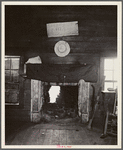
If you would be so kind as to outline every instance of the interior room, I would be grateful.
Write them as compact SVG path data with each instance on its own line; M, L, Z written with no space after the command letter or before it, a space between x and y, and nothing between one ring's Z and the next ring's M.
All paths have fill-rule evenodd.
M5 66L5 83L5 145L58 145L56 146L64 145L68 146L73 145L118 145L118 103L118 78L119 72L118 49L118 40L117 36L118 28L118 20L117 13L118 9L117 5L48 5L25 5L5 5L5 54L4 58Z

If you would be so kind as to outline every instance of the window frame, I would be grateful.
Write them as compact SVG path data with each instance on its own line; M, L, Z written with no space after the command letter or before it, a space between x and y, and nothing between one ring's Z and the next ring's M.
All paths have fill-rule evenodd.
M104 60L104 68L103 73L104 71L104 77L105 75L105 71L112 71L112 80L106 80L105 78L104 83L104 90L107 91L107 89L105 89L105 83L112 83L113 85L113 89L115 89L114 84L118 82L118 81L114 79L115 66L114 65L114 60L118 58L117 57L113 58L115 57L111 58L105 57ZM106 58L108 61L109 59L113 60L113 69L105 69L105 62ZM109 88L110 88L110 87L109 86Z

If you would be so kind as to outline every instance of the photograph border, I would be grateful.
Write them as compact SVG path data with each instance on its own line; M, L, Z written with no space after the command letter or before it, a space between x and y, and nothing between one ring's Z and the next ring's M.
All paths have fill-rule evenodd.
M39 146L35 145L21 145L17 146L9 145L5 145L5 106L4 108L5 100L5 76L4 70L5 66L4 58L5 54L5 6L8 5L59 5L57 4L62 5L117 5L117 29L117 54L119 66L118 88L118 144L116 145L76 145L72 145L71 149L117 149L121 148L122 144L122 101L122 1L44 1L20 1L2 1L1 4L1 47L1 148L12 149L18 149L16 148L23 149L27 148L32 149L48 149L59 148L55 145L49 145L51 146L42 145Z

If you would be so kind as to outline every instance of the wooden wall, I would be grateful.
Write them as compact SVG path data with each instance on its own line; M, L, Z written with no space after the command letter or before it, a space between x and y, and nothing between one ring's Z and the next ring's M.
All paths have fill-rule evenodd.
M21 97L21 101L23 101L23 106L19 107L20 106L6 106L5 109L5 120L8 121L30 121L30 117L31 103L31 80L29 79L24 79L23 82L24 86L23 89L24 87L23 93L24 91L24 95L20 96Z
M109 55L109 56L117 53L117 6L89 6L83 5L77 6L79 5L73 6L69 5L63 6L57 5L53 6L45 6L39 5L37 6L6 6L5 13L6 11L6 36L6 40L5 44L6 53L10 53L22 54L26 55L25 52L29 53L31 56L33 52L36 54L47 53L47 57L49 56L48 53L54 53L54 46L59 40L63 40L69 43L71 50L70 54L76 54L85 53L99 54L100 56L105 55L105 56ZM46 24L48 23L67 22L72 21L78 21L79 36L58 37L54 38L48 38Z

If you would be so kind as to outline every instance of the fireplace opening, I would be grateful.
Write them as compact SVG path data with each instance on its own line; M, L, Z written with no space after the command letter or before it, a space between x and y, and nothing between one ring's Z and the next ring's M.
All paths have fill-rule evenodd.
M44 119L59 119L70 118L74 118L78 116L78 86L50 86L47 91L48 98L44 99L43 110L44 113L47 118ZM48 99L50 100L47 100Z
M60 92L60 86L51 86L51 88L49 90L50 103L56 103L56 98L59 96Z

